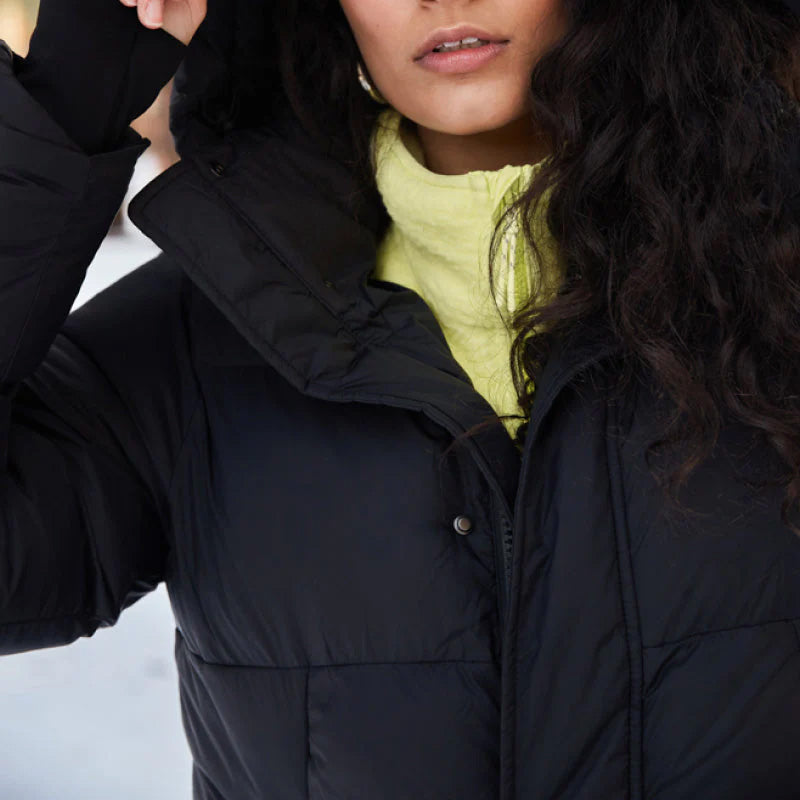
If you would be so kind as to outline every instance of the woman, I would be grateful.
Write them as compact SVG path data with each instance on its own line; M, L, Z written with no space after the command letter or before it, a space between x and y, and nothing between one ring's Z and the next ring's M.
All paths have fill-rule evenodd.
M799 29L797 8L768 0L643 3L632 0L341 0L203 3L155 3L156 16L101 0L78 5L44 0L28 60L7 53L0 62L0 179L2 183L2 489L0 652L64 645L114 623L124 609L165 580L176 619L175 653L196 798L564 799L797 798L800 779L800 531L798 527L800 288L798 104L792 55ZM88 265L124 196L135 161L150 142L126 127L180 63L170 122L182 159L133 198L128 215L164 251L67 316ZM108 67L79 74L87 30L96 37ZM430 55L447 34L477 48L461 54ZM69 112L69 81L91 97L80 120Z

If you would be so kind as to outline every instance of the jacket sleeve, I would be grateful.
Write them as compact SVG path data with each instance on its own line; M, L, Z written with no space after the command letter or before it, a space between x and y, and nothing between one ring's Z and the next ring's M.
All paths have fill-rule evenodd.
M188 47L161 28L147 29L139 22L137 9L112 0L40 0L36 22L25 59L17 58L16 76L25 90L36 99L79 147L89 154L112 149L124 134L129 124L146 110L175 73Z
M88 156L15 79L13 53L0 41L0 655L65 644L114 623L121 612L162 580L169 548L166 485L170 449L180 438L181 416L175 383L182 379L163 326L172 324L179 280L175 273L156 269L159 259L136 270L70 315L70 310L90 264L123 200L137 158L151 142L129 128L116 149Z

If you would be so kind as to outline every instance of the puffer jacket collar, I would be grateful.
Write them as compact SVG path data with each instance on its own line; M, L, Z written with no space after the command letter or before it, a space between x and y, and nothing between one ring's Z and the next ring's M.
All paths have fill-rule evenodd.
M267 361L300 392L330 401L375 403L420 410L456 436L494 413L452 355L430 307L412 290L368 278L374 264L379 199L355 207L357 194L353 177L341 164L310 146L304 134L292 125L276 135L275 126L231 131L223 140L197 149L150 183L129 202L128 213L131 221L177 262L253 347L253 358ZM576 373L619 349L603 326L580 326L553 354L543 374L532 413L532 434L557 393ZM519 477L520 456L502 423L496 422L471 439L470 444L511 510Z

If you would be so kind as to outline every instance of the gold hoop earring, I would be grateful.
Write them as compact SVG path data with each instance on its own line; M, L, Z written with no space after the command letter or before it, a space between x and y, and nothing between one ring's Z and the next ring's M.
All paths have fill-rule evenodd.
M389 104L378 91L370 82L367 78L363 67L359 59L357 63L357 73L358 79L362 87L375 102L382 104Z

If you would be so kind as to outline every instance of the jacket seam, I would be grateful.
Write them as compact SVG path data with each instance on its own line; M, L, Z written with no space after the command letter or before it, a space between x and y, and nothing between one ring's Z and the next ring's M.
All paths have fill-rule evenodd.
M210 661L204 658L191 649L185 646L188 653L193 657L204 664L210 666L232 668L275 670L295 670L330 669L344 667L404 666L452 664L475 664L496 665L496 661L490 660L476 660L464 659L389 661L344 662L321 664L303 664L291 666L277 665L226 663Z
M172 464L172 468L167 484L166 495L169 508L172 509L172 495L179 464L183 457L184 451L196 417L204 398L202 390L202 382L197 372L195 347L188 320L190 315L188 305L191 301L191 288L193 284L180 265L175 265L181 272L181 283L179 295L180 319L186 341L186 349L189 356L189 363L196 393L195 402L185 428L182 433L181 441Z
M619 442L620 434L618 413L612 412L608 400L605 404L606 414L605 440L606 457L609 474L609 487L616 549L617 571L621 608L623 616L628 666L627 760L628 782L628 795L631 800L638 800L642 797L643 783L643 743L642 739L643 721L643 656L632 563L630 557L628 523L623 500L624 494L620 464ZM613 433L614 443L610 442Z
M723 633L752 629L783 623L792 623L795 627L795 632L798 637L798 641L800 644L800 631L797 630L796 625L800 620L800 616L796 617L790 617L778 618L755 623L751 623L704 631L692 634L676 639L663 641L655 644L643 645L643 650L650 650L668 646L679 645L692 640Z
M172 504L172 494L176 477L178 472L178 467L182 459L194 422L203 400L202 394L198 394L193 408L190 414L186 427L183 432L180 444L173 461L172 467L167 486L166 496L169 508Z
M307 800L311 799L310 790L310 775L311 753L311 740L310 723L309 698L310 668L306 668L305 681L305 707L306 729L306 763L305 782L306 780L305 792Z

